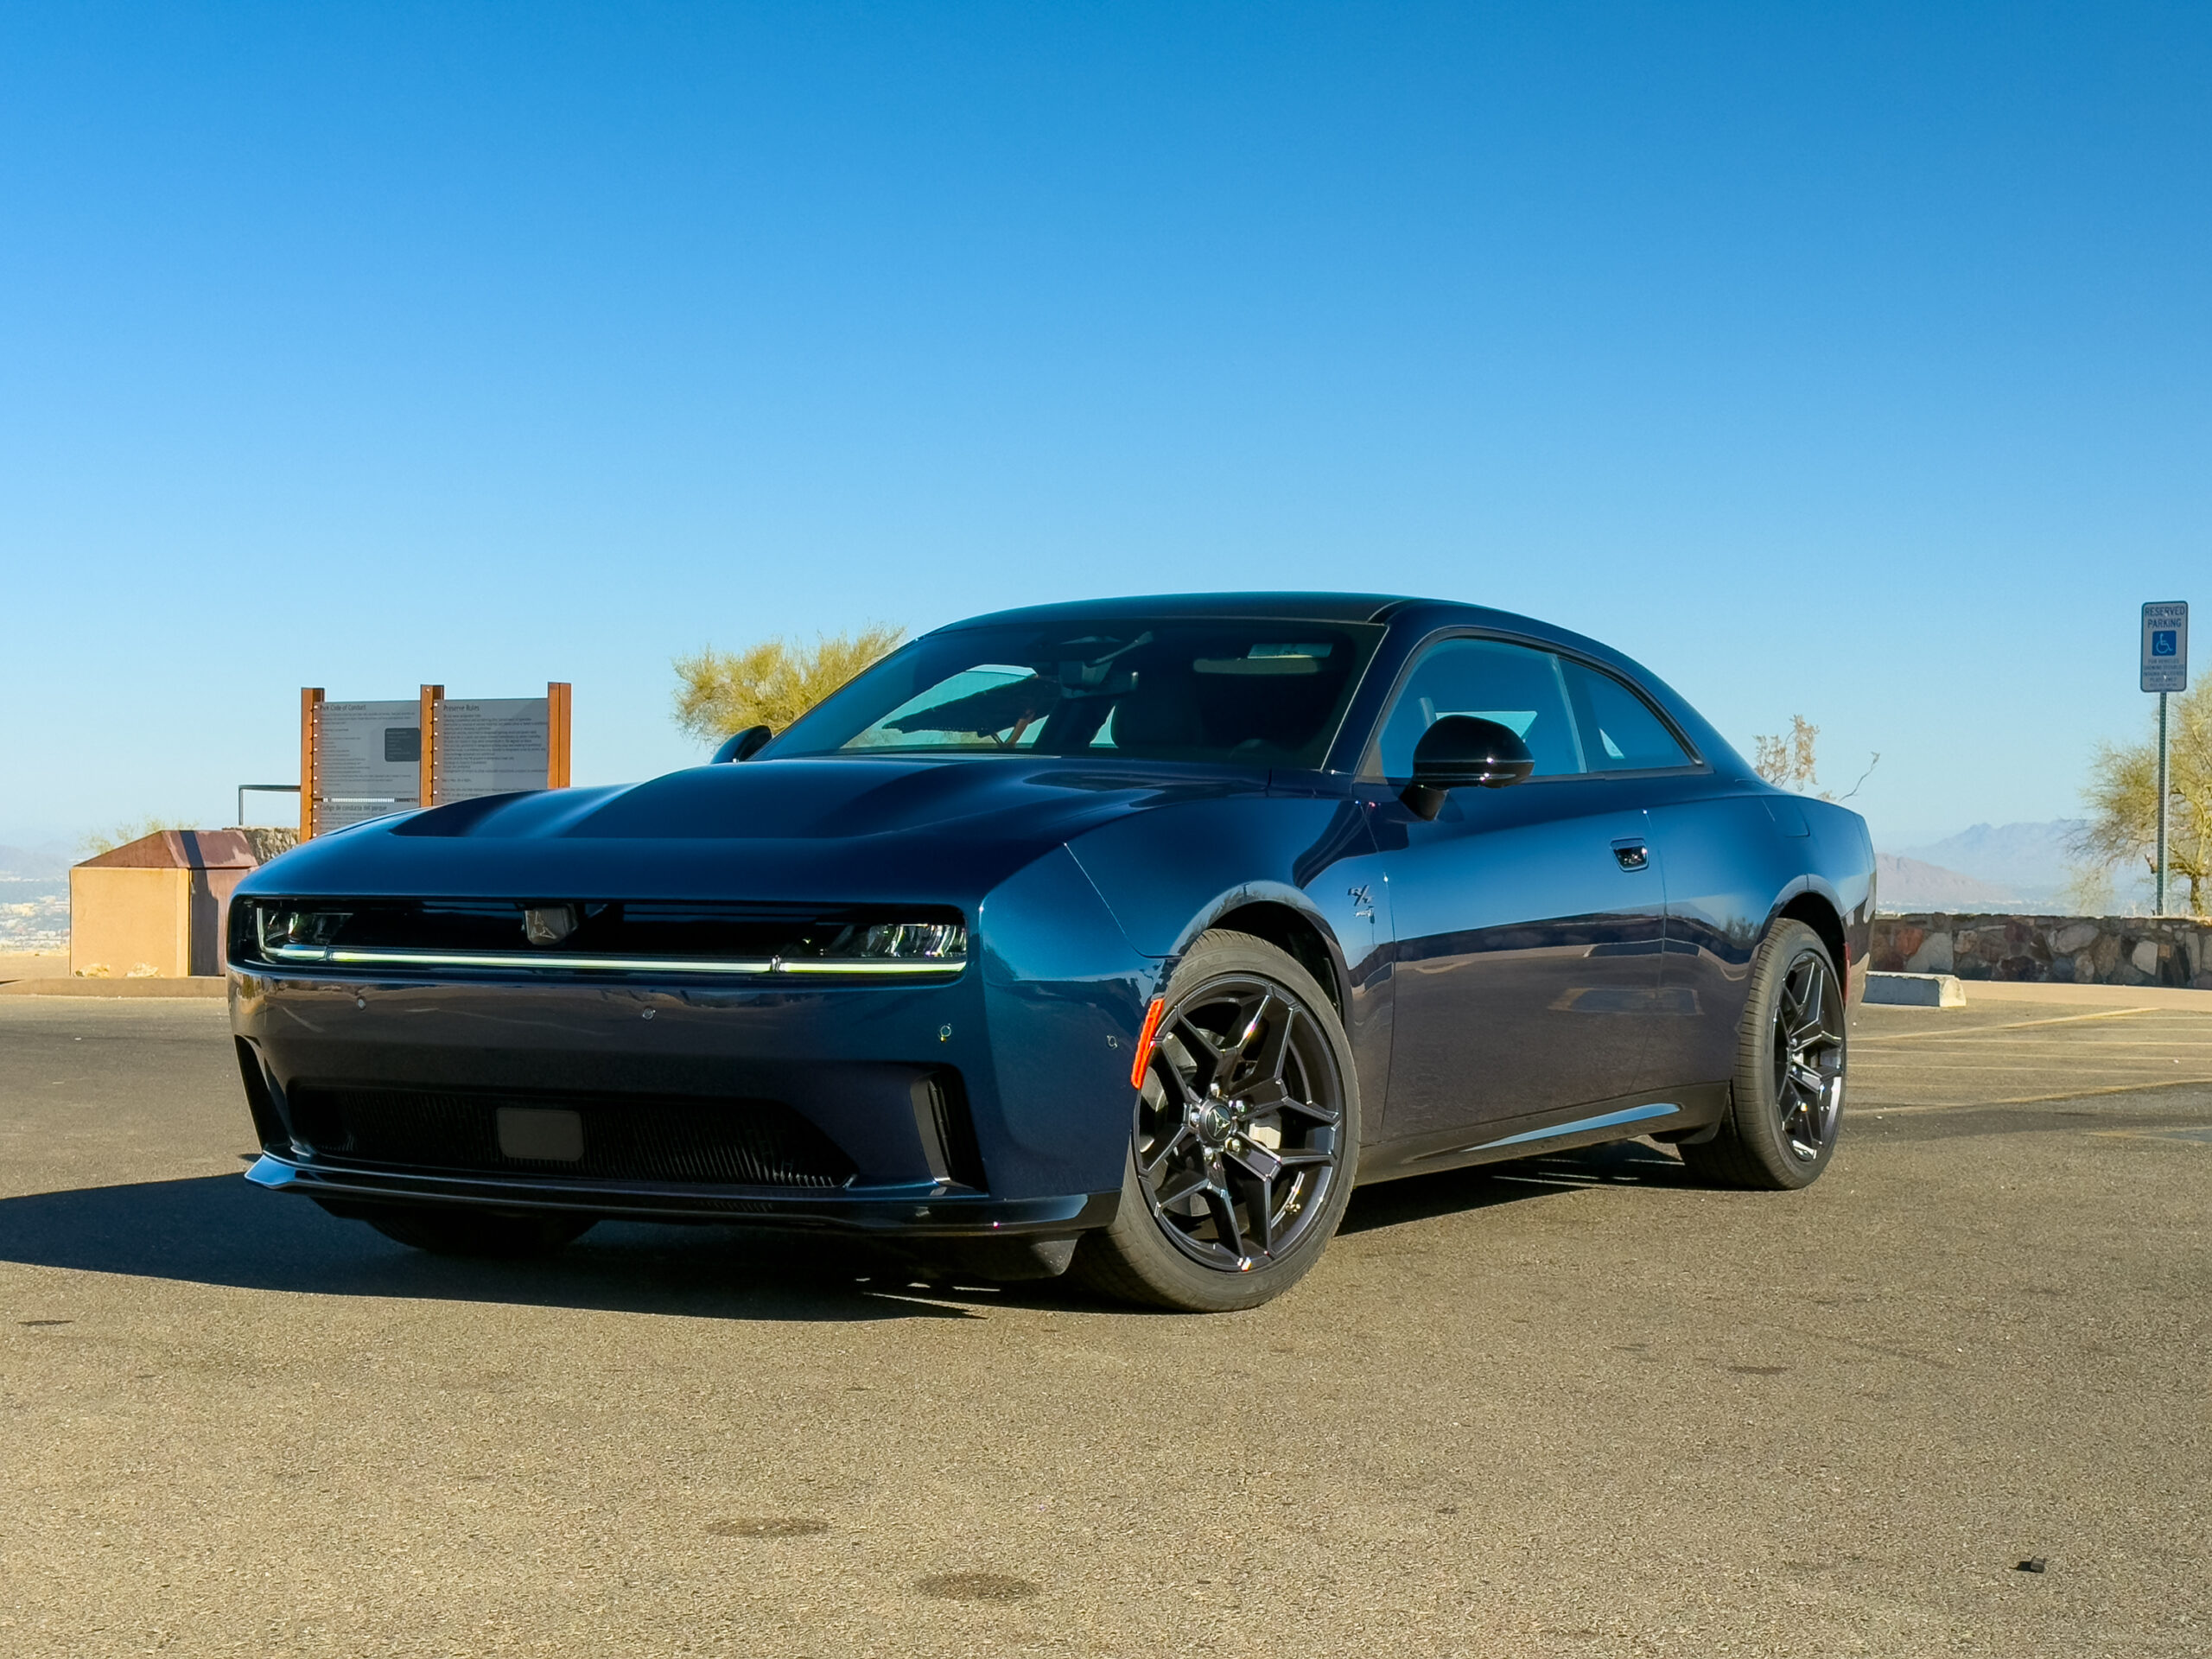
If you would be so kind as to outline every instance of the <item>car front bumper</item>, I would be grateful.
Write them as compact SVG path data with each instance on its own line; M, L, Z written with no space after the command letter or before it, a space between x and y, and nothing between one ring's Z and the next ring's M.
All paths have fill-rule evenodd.
M457 982L233 969L231 995L242 1072L263 1152L248 1177L267 1189L307 1194L342 1210L375 1204L428 1203L593 1212L605 1216L943 1236L1070 1234L1110 1221L1119 1188L1118 1160L1079 1092L1001 1088L981 975L951 985L772 989L638 983ZM489 1126L509 1109L563 1112L588 1127L592 1152L570 1162L507 1155ZM690 1120L735 1134L738 1148L717 1144ZM1122 1116L1110 1088L1097 1092L1109 1125ZM632 1155L607 1159L597 1144L620 1140ZM1099 1038L1099 1061L1125 1056ZM376 1121L380 1110L404 1119L399 1130ZM1065 1020L1065 999L1041 1005ZM1027 995L1010 1015L1037 1006Z
M934 1185L847 1189L833 1194L804 1194L748 1186L546 1179L318 1164L310 1158L265 1151L246 1172L246 1179L268 1190L310 1197L344 1214L364 1205L432 1203L518 1211L568 1211L631 1220L738 1224L797 1231L834 1231L922 1241L1068 1236L1111 1223L1117 1205L1117 1192L1015 1199Z
M334 1209L425 1202L934 1237L1069 1236L1112 1220L1128 1155L1133 1045L1161 966L1134 951L1065 851L1040 861L983 903L985 944L956 979L925 983L737 983L614 976L463 976L232 965L229 991L241 1071L263 1153L250 1177L264 1188L311 1195ZM507 1112L575 1114L582 1154L509 1156Z

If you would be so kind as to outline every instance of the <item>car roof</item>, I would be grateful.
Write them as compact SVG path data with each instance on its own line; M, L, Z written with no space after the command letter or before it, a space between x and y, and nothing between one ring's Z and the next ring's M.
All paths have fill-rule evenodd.
M1384 623L1404 618L1421 631L1457 626L1491 629L1586 651L1603 659L1629 664L1612 649L1554 623L1466 602L1402 595L1300 591L1251 591L1122 596L1015 608L960 620L932 632L940 632L1004 625L1029 626L1118 618L1181 619L1233 618L1342 623Z
M1169 617L1262 617L1317 621L1361 622L1382 620L1392 609L1421 601L1401 595L1312 592L1252 592L1123 596L1021 607L972 617L947 626L957 628L1007 624L1048 623L1064 619L1123 616Z
M1288 621L1391 624L1405 626L1420 638L1439 630L1469 629L1494 632L1580 653L1627 676L1661 702L1711 760L1749 774L1739 756L1693 706L1649 670L1611 646L1555 623L1463 601L1389 594L1300 591L1247 591L1122 596L1020 607L967 618L932 631L935 634L1001 625L1045 625L1107 618L1262 618Z

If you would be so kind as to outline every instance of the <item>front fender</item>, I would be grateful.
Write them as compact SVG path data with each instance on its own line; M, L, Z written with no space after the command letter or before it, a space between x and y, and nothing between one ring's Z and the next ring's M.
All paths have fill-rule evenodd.
M1135 1097L1129 1072L1146 1007L1165 975L1163 961L1135 950L1084 871L1065 848L1057 848L1016 873L985 896L976 918L989 1071L970 1081L969 1096L994 1192L1014 1195L1119 1192Z
M1324 988L1332 993L1349 1036L1362 1097L1380 1105L1386 1090L1391 1046L1392 986L1389 888L1363 802L1308 794L1193 802L1144 813L1099 829L1071 843L1071 850L1137 950L1169 966L1207 929L1231 912L1271 906L1268 925L1302 925L1328 958Z
M1255 903L1280 903L1309 920L1346 969L1355 970L1382 941L1373 893L1381 885L1363 807L1356 800L1315 797L1251 797L1183 804L1117 821L1071 842L1070 849L1137 950L1162 958L1176 958L1215 921L1235 908Z

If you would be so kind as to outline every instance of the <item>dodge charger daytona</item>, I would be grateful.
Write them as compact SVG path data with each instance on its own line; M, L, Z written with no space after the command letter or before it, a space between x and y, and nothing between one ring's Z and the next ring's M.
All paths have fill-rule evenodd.
M1874 897L1872 843L1855 813L1770 787L1678 694L1622 654L1558 626L1471 605L1386 596L1262 593L1126 599L1013 610L942 627L887 657L783 731L735 734L713 761L638 784L480 798L378 819L316 838L256 872L232 901L227 951L236 1048L261 1153L247 1178L431 1251L516 1255L556 1249L604 1217L872 1235L944 1268L1017 1280L1071 1272L1112 1296L1195 1312L1255 1306L1306 1273L1338 1224L1355 1184L1652 1136L1714 1185L1786 1191L1815 1180L1835 1149L1847 1068L1846 1007L1863 982Z

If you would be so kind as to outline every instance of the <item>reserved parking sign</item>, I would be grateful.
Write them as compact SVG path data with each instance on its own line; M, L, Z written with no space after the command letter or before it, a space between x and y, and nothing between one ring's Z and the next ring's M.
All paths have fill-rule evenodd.
M2142 608L2142 645L2140 690L2145 692L2180 692L2187 690L2188 606L2185 601L2145 603Z

